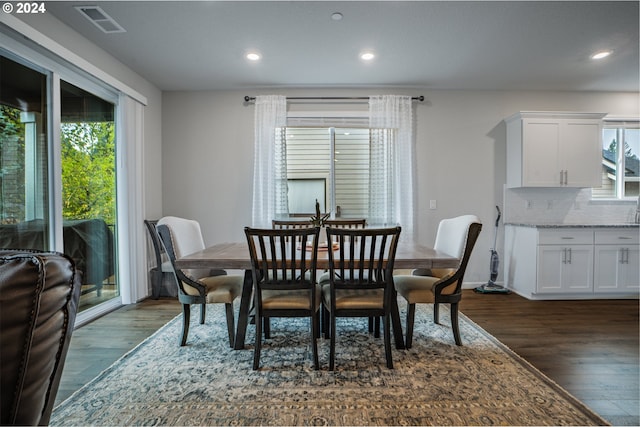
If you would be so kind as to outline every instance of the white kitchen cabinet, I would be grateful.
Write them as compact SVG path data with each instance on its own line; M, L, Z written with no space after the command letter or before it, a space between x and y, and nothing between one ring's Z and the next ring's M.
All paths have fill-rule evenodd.
M589 230L553 229L551 230L539 230L538 235L537 278L536 293L562 293L593 292L593 232Z
M584 299L607 298L637 298L640 293L640 260L639 229L635 227L614 227L608 228L584 227L505 225L505 251L504 274L505 286L515 292L529 299Z
M601 141L603 113L525 112L520 112L505 119L507 127L507 187L599 187L601 183L601 170L602 148Z
M640 238L637 230L631 232L614 230L595 230L594 288L594 292L640 292Z
M541 293L560 293L593 292L593 245L570 245L564 246L540 245L538 248L537 279L536 292Z

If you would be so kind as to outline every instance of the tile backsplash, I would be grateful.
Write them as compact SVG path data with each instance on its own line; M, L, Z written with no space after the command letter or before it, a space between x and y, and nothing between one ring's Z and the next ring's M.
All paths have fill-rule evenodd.
M610 224L633 223L635 219L636 207L636 200L591 200L591 188L505 188L504 199L504 223L548 224L580 224L591 225Z

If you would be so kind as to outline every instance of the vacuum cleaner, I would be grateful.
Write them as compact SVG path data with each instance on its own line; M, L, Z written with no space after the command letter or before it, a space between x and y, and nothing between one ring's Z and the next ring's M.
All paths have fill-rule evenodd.
M498 228L501 216L501 212L498 206L496 206L497 212L497 217L495 223L495 231L493 248L491 249L490 264L490 277L488 283L482 285L475 288L475 292L482 293L509 294L511 291L504 287L496 284L495 281L497 279L499 266L499 256L496 249Z

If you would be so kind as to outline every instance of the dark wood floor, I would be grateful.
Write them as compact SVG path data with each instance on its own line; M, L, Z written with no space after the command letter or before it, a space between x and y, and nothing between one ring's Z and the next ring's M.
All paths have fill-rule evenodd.
M461 306L462 312L614 425L640 425L640 383L639 300L547 301L530 301L517 295L478 294L466 290ZM97 375L112 363L180 312L180 306L175 299L149 300L137 304L125 306L75 331L57 398L60 402Z

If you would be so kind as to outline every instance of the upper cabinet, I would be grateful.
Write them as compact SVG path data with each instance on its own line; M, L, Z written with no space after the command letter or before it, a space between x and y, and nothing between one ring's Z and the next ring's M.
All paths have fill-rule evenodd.
M597 187L601 185L602 133L602 119L607 113L541 112L519 112L505 119L507 130L507 187Z

